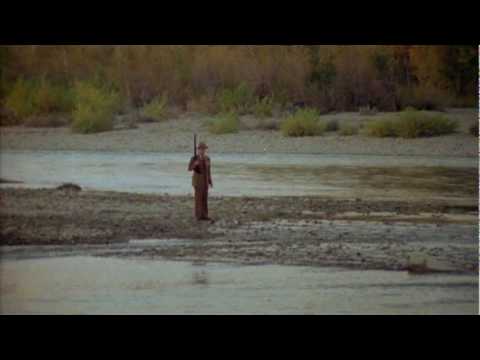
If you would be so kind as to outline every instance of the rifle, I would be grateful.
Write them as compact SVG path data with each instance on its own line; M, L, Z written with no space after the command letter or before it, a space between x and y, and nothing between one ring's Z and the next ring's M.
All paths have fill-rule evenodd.
M194 137L194 159L198 158L197 157L197 135L195 132Z

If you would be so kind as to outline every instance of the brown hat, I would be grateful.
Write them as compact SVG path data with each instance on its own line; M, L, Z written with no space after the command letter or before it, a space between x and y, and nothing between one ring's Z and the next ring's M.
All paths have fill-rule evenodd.
M204 142L200 142L197 147L199 148L197 149L203 149L201 148L205 149L208 149L208 147Z

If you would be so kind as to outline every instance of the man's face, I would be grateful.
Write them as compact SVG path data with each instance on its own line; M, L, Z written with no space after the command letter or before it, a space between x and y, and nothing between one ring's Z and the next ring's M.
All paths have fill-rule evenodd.
M206 149L204 148L199 148L199 155L204 156L206 153Z

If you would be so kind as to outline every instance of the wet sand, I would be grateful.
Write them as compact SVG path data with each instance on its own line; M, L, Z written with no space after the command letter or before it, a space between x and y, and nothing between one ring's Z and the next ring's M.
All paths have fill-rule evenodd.
M450 272L471 273L478 272L478 208L476 199L468 200L372 200L346 199L311 196L283 197L212 197L209 204L214 223L206 222L199 223L193 219L192 196L177 196L125 193L106 191L63 191L52 189L20 189L8 188L0 190L1 245L61 245L66 253L86 244L102 245L101 250L96 256L121 257L237 263L242 264L270 264L350 267L357 269L406 270L432 272ZM159 243L132 251L122 246L136 240L165 239ZM93 253L86 248L87 255Z

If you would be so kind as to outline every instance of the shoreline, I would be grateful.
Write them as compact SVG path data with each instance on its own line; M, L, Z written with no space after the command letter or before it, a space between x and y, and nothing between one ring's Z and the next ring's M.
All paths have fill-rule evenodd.
M72 133L68 127L48 128L37 128L18 126L0 127L0 151L10 150L93 151L126 151L180 153L192 153L193 133L198 133L199 140L208 142L211 153L280 154L357 155L428 156L479 157L478 138L468 134L468 127L478 120L478 109L473 109L449 110L448 115L459 122L458 133L436 137L411 139L367 137L363 135L341 136L335 131L316 137L291 138L285 137L278 131L256 129L257 119L251 116L243 116L241 120L242 126L237 134L213 135L208 132L205 121L208 117L197 114L184 114L178 118L156 123L139 123L137 128L115 130L87 135ZM342 124L361 124L376 117L362 116L356 113L340 113L321 116L326 121L335 120ZM279 123L281 119L275 117L272 121Z

